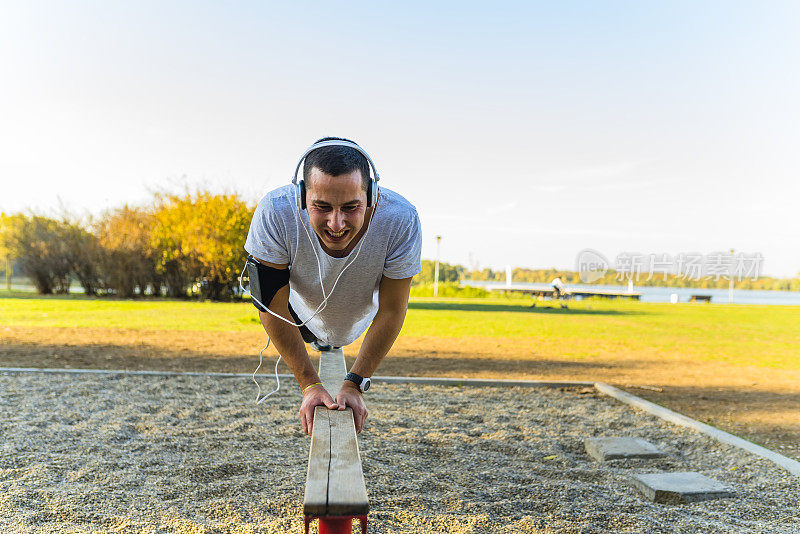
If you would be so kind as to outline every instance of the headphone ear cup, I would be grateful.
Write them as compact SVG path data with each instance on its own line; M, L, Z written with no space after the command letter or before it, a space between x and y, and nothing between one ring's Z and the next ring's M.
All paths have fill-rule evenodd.
M300 180L296 186L296 196L297 206L300 211L306 209L306 188L304 180Z
M374 179L370 179L368 183L367 192L367 207L373 207L376 202L376 193L377 187Z

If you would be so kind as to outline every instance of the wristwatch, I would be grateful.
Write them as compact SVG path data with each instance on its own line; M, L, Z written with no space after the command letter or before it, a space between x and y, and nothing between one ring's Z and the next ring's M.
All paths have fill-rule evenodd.
M356 384L361 392L365 392L369 389L371 382L370 378L365 378L351 372L346 375L345 380L348 380Z

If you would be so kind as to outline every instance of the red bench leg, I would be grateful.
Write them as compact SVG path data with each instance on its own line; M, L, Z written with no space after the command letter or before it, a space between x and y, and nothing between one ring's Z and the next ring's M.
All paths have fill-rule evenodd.
M319 534L352 534L352 523L353 519L359 519L362 534L367 534L367 515L362 516L325 517L319 517ZM304 516L305 534L309 534L309 529L310 523L314 517L312 516Z

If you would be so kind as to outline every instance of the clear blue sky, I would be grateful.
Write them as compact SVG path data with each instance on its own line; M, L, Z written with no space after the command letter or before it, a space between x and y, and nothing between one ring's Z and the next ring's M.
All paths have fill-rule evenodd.
M98 212L109 207L146 201L151 189L184 183L237 190L256 201L264 192L288 182L299 154L315 139L328 134L354 138L372 154L385 184L417 205L423 224L425 258L435 255L435 235L441 234L443 260L467 264L470 256L482 266L572 267L578 251L589 246L612 258L620 252L671 253L728 250L763 253L766 274L789 276L800 271L799 177L800 117L800 4L789 2L608 2L494 3L134 2L0 2L0 210L55 210L60 202L72 210Z

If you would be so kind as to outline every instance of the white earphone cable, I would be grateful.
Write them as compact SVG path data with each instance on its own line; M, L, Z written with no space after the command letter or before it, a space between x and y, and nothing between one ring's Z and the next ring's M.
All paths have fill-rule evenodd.
M276 361L275 366L275 374L277 385L275 389L261 398L261 389L259 384L256 379L256 375L262 364L263 358L263 353L269 346L271 341L268 335L267 344L263 347L259 353L259 363L252 376L252 378L258 389L256 400L256 404L260 404L270 396L280 390L280 379L277 370L281 358L280 354Z

